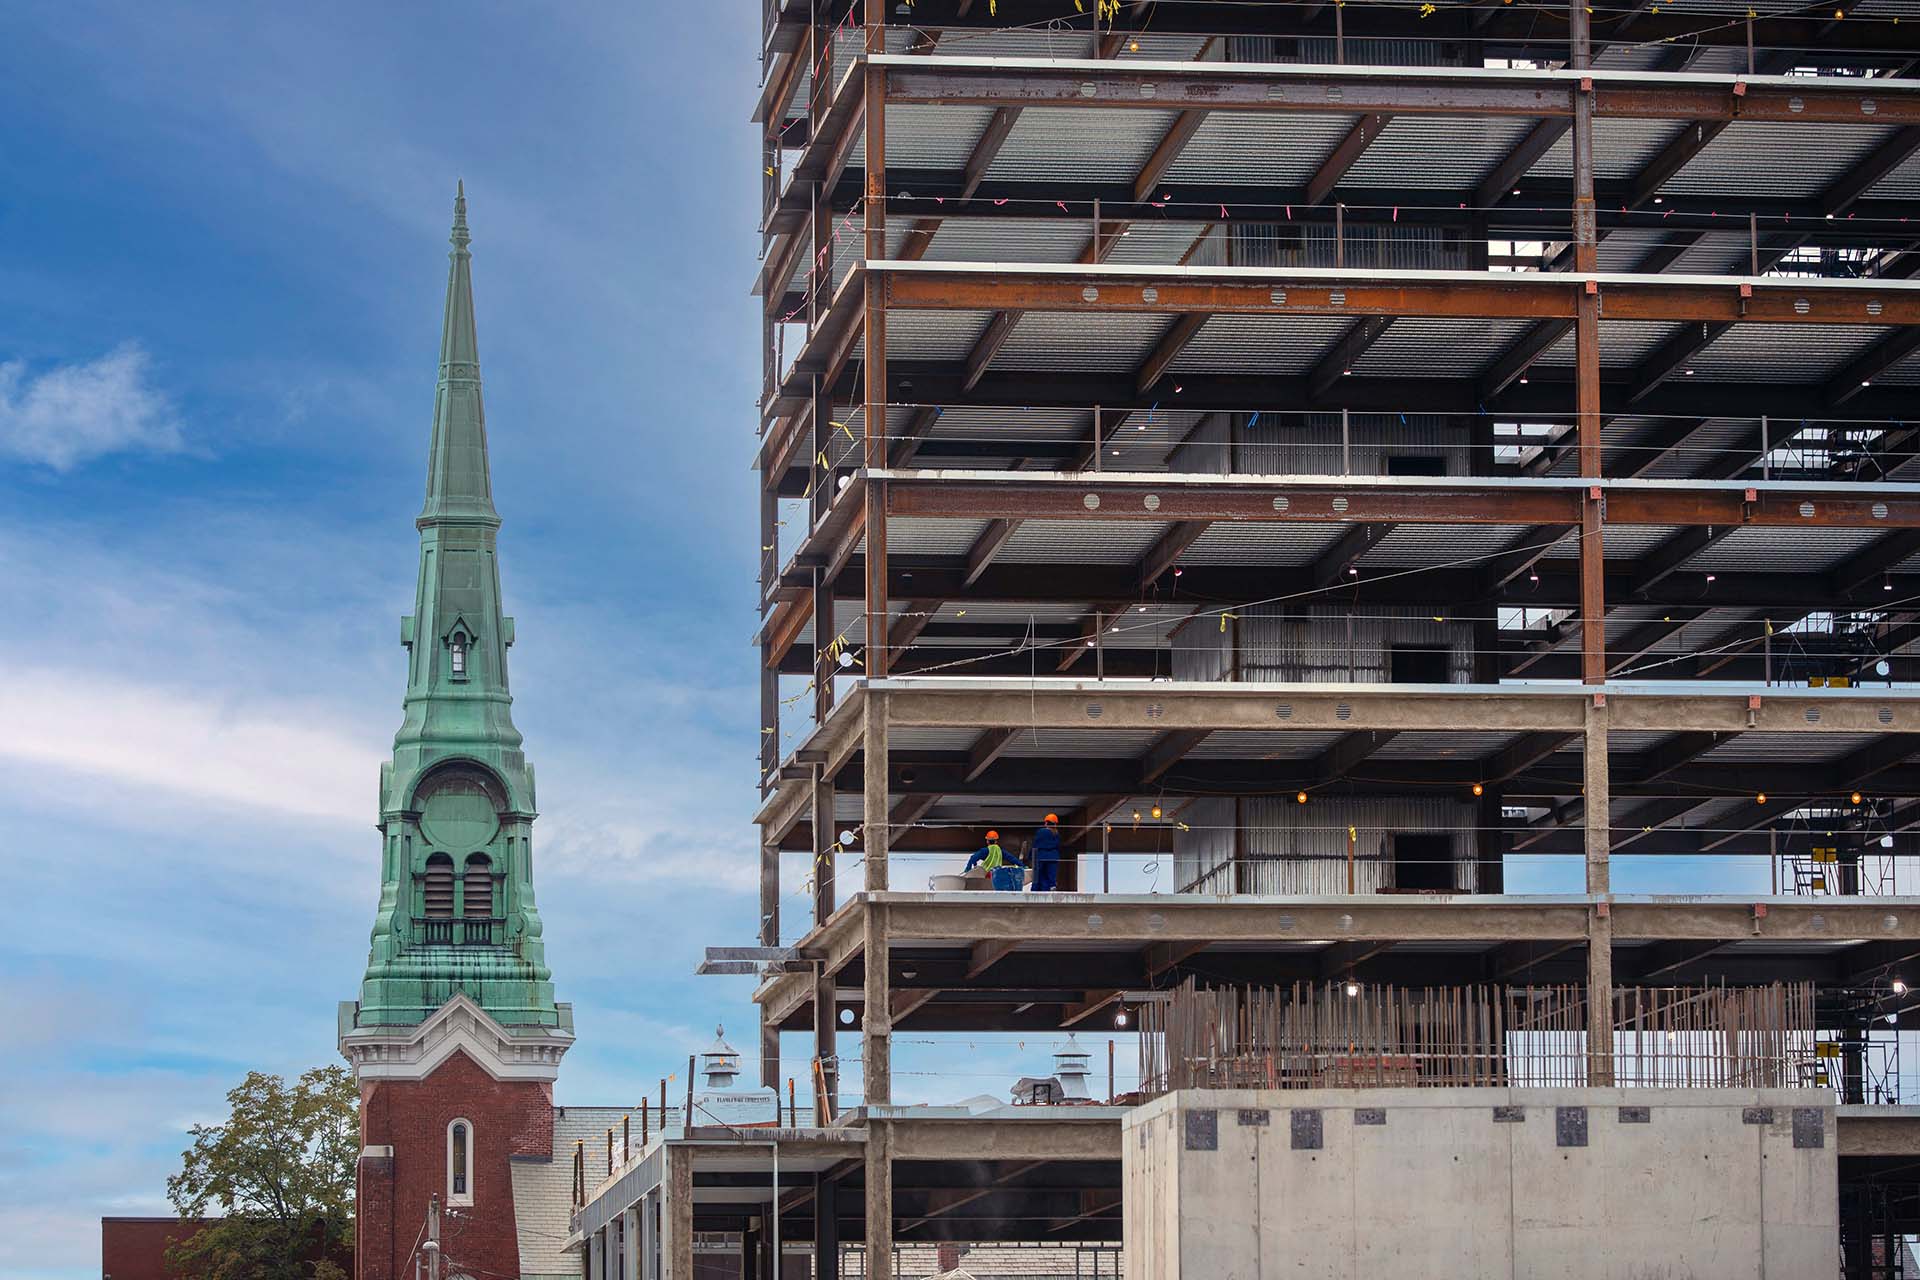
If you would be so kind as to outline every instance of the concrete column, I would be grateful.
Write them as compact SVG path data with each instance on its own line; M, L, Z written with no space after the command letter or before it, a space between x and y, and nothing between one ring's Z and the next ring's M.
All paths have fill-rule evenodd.
M893 1200L890 1123L869 1119L867 1142L865 1148L865 1236L868 1280L893 1280L893 1227L892 1216Z
M754 1225L748 1225L742 1232L738 1259L740 1280L757 1280L759 1269L758 1263L761 1244L759 1231Z
M1588 929L1588 1083L1596 1088L1613 1085L1612 923L1610 913L1610 797L1608 765L1608 708L1596 699L1587 706L1583 749L1586 891L1602 899L1589 909Z
M667 1173L663 1199L663 1280L694 1280L693 1241L694 1232L693 1173L693 1151L685 1145L671 1145L666 1148Z
M885 1105L891 1102L890 1042L891 1002L890 977L890 950L885 907L869 903L865 919L864 942L864 965L865 973L863 1029L864 1101L870 1105Z
M1604 704L1594 705L1591 701L1586 709L1583 746L1583 806L1585 826L1585 891L1590 894L1610 894L1610 791L1608 749L1608 726L1609 710Z
M864 779L862 843L865 857L865 888L868 893L884 892L888 887L887 862L889 845L888 706L886 693L868 687L864 712Z
M623 1232L625 1244L623 1259L622 1280L642 1280L644 1235L643 1220L644 1216L640 1208L636 1206L625 1211Z
M839 1280L839 1244L837 1207L838 1182L822 1174L814 1174L814 1280Z
M607 1280L605 1261L606 1230L602 1229L594 1233L588 1238L586 1252L588 1256L588 1272L589 1280Z

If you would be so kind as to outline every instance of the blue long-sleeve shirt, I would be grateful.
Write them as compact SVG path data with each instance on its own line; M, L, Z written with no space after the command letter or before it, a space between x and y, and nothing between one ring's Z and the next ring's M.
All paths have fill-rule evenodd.
M1018 867L1023 866L1018 857L996 844L986 845L975 852L971 857L963 870L970 871L987 859L994 849L999 848L1003 864Z
M1061 845L1059 833L1053 826L1043 826L1036 831L1031 843L1031 852L1036 864L1059 861L1061 853Z

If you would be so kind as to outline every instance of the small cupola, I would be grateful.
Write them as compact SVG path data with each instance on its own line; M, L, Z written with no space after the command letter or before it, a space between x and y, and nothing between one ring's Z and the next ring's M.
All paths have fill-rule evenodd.
M706 1089L717 1091L725 1091L733 1088L740 1071L740 1056L725 1040L723 1026L717 1026L715 1042L702 1053L702 1072L706 1075Z

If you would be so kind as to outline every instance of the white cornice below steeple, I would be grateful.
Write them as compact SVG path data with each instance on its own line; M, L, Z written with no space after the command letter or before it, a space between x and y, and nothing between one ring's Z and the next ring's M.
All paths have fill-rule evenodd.
M404 1027L354 1027L351 1004L344 1005L339 1047L359 1080L420 1080L428 1077L457 1051L462 1051L493 1078L502 1081L553 1081L557 1076L561 1058L574 1041L569 1005L561 1004L562 1020L560 1027L523 1027L510 1032L467 995L457 994L421 1024Z

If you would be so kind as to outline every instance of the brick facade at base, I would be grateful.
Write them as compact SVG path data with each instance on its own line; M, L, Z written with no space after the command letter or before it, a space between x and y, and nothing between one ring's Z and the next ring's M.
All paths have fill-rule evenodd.
M425 1222L430 1195L441 1196L444 1273L506 1278L520 1275L520 1257L510 1169L511 1159L551 1159L553 1126L551 1082L497 1081L465 1054L457 1051L422 1081L376 1080L362 1081L362 1148L392 1147L392 1157L362 1156L358 1172L357 1280L413 1280L413 1251ZM470 1122L473 1136L473 1205L447 1206L447 1127L457 1118Z

